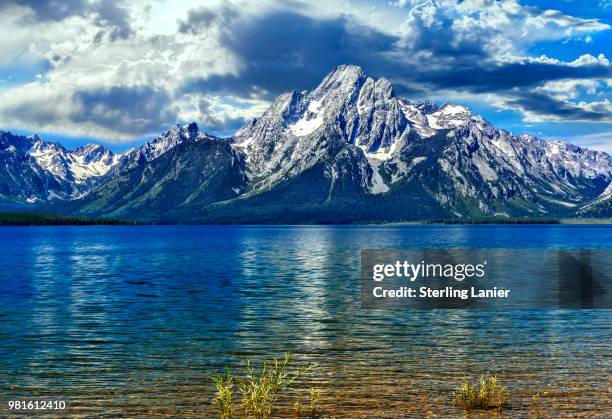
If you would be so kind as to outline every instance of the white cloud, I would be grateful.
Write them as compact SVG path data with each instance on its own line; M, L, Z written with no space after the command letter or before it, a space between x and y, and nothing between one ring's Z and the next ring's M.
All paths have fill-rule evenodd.
M2 22L2 36L0 36L0 54L3 58L0 62L0 70L4 67L12 67L17 68L21 66L27 67L37 64L43 59L53 44L81 38L90 28L89 23L79 16L70 17L63 21L46 21L38 22L33 19L33 14L28 8L9 5L0 10L0 18Z
M608 121L612 123L612 103L606 98L600 101L594 101L590 102L582 101L577 104L577 106L588 111L595 112L602 114L606 114L609 116Z
M94 0L83 3L90 7L71 14L68 7L61 19L40 19L32 9L16 5L0 6L0 19L3 23L3 35L0 39L0 55L10 58L2 63L32 69L31 82L23 84L3 83L0 92L0 126L127 140L160 130L164 124L195 120L216 129L261 114L267 103L262 86L249 86L249 98L233 92L221 93L184 87L220 77L241 78L254 64L227 45L234 32L244 27L249 19L272 12L298 12L306 17L344 21L349 25L364 25L354 31L358 36L364 28L372 28L401 38L398 49L379 52L407 66L427 64L428 68L451 68L458 54L471 54L487 63L539 63L578 67L611 65L606 57L586 54L569 63L545 56L530 57L525 51L532 42L558 40L581 35L587 43L591 33L609 29L609 25L595 19L578 18L555 11L524 6L513 0L495 2L483 0L401 0L390 7L382 3L353 3L346 0L316 0L311 2L231 1L133 0L122 9L120 2ZM597 94L607 85L595 79L571 79L546 82L533 90L563 101L578 100L580 93ZM529 121L547 117L509 103L500 93L477 93L481 100L523 111ZM599 98L590 102L570 103L588 112L607 112L609 107L608 98ZM190 14L203 13L193 30L178 31L181 25L189 23ZM151 101L147 103L129 103L130 99ZM48 66L46 73L38 69L37 65ZM131 17L128 28L125 21L126 15ZM304 57L295 55L296 63ZM11 78L2 73L3 81ZM223 18L224 7L229 13Z
M574 66L596 65L600 65L609 66L610 64L609 60L605 56L604 54L600 54L596 57L589 54L585 54L568 64Z
M409 9L409 15L403 28L409 36L414 36L419 23L428 28L437 27L446 31L439 34L458 45L473 42L482 42L489 51L496 54L523 54L527 46L534 42L558 40L610 29L610 25L597 20L574 17L555 10L543 10L521 5L515 0L492 1L488 0L466 0L459 2L452 0L438 0L412 1L399 1L395 4Z
M548 93L557 98L562 100L575 99L581 94L585 93L589 95L595 95L601 86L601 82L599 80L587 79L568 79L564 80L559 80L546 82L543 86L537 88L536 90Z

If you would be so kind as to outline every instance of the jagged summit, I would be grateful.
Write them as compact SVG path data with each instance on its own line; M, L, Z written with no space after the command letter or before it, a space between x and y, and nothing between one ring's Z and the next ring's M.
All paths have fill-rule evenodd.
M361 67L353 65L342 65L337 67L323 79L321 83L317 86L313 92L315 97L319 97L331 92L341 92L345 94L349 94L361 87L367 78L367 76Z
M217 138L209 134L200 131L196 121L185 125L176 124L167 131L137 148L129 150L122 155L119 160L105 176L106 180L132 169L144 163L154 160L183 142L190 140L198 141L208 139Z
M199 128L196 122L190 122L186 127L187 131L189 135L189 138L195 138L197 135L199 131Z

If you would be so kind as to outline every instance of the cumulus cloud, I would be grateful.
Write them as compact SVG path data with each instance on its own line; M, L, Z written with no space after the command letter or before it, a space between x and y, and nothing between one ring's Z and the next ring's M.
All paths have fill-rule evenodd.
M385 34L344 17L332 18L315 18L287 10L281 10L245 19L230 31L223 31L220 37L220 43L239 63L239 72L232 74L219 74L212 76L195 77L180 88L184 91L211 91L224 94L241 94L251 96L271 98L281 92L289 90L310 88L321 80L323 76L336 66L345 63L363 63L367 69L375 69L373 63L379 62L383 65L390 62L385 56L393 47L398 38Z
M514 0L466 0L459 2L451 0L400 1L399 6L408 7L410 11L404 27L409 40L413 39L419 42L437 44L442 37L456 50L478 48L479 44L490 53L500 54L521 51L525 46L537 41L557 40L598 31L607 30L610 26L596 19L587 19L570 16L555 10L541 10L533 7L523 6Z
M231 134L237 130L243 125L245 121L259 116L264 112L268 105L267 101L262 101L236 98L232 98L207 95L197 93L185 95L179 103L181 107L181 114L187 120L198 120L202 126L211 131Z
M541 91L549 94L557 98L565 100L577 99L581 94L595 95L601 87L602 81L591 79L563 79L565 80L549 81L535 90Z
M3 114L10 116L13 126L35 126L37 130L57 132L61 126L62 131L75 135L89 136L94 135L111 140L123 140L158 131L174 119L177 110L165 91L158 91L146 86L115 86L107 88L75 89L72 85L43 82L34 82L19 87L19 95L14 95L15 89L0 92Z
M31 79L0 89L0 125L5 126L126 140L155 132L177 122L197 121L205 129L226 133L240 126L245 120L261 113L270 99L283 91L313 88L335 65L350 63L361 65L370 75L390 78L403 96L423 98L445 91L451 96L476 97L502 109L512 109L522 113L527 121L573 121L610 122L609 92L612 68L604 53L584 54L567 59L531 54L531 47L540 42L561 42L571 39L591 39L591 34L611 29L598 19L571 16L562 12L521 5L516 1L462 0L411 0L345 9L343 1L273 2L212 1L202 5L197 2L156 2L93 0L50 1L14 0L0 5L0 16L10 35L0 39L0 53L11 57L10 64L0 64L0 75L9 74L17 67L31 69Z

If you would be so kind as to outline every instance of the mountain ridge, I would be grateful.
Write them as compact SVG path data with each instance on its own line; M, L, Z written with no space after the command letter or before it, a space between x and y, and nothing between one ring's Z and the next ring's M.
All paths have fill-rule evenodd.
M605 193L612 180L612 158L607 154L556 141L546 141L527 135L516 135L497 128L464 106L448 103L439 106L429 102L415 103L395 96L392 84L384 78L372 79L358 66L344 65L336 68L311 91L287 92L278 96L260 117L249 121L230 138L222 139L200 131L195 123L173 128L136 149L112 157L113 161L104 172L91 177L87 191L78 196L67 194L58 207L76 215L115 216L151 221L190 222L311 222L395 221L446 217L513 216L589 216L590 207L597 207L597 215L606 214L610 194ZM186 162L200 168L196 174Z

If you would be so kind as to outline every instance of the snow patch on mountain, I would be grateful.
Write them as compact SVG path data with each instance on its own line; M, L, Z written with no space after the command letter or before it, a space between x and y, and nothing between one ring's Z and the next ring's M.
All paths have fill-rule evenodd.
M296 122L287 126L290 132L299 137L311 134L323 125L324 119L323 112L319 111L323 102L314 100L309 103L306 113Z
M367 146L360 145L359 148L361 148L365 155L369 159L373 159L379 161L383 161L387 160L392 156L393 156L397 148L398 142L393 142L390 146L386 147L381 147L375 152L369 152Z
M77 156L73 155L69 162L69 169L73 176L77 182L84 182L93 177L99 177L105 175L110 169L113 166L118 162L121 156L120 154L114 154L107 159L100 159L93 161L87 161L86 156Z
M459 105L449 104L445 104L438 110L425 116L430 127L436 129L445 129L461 127L465 126L473 120L477 121L468 109Z
M381 194L389 191L389 187L385 184L384 180L380 174L379 170L377 165L371 162L370 161L370 166L372 170L372 177L371 181L372 181L371 185L369 189L370 193L375 194Z
M542 199L543 199L554 204L562 206L568 208L573 208L577 206L577 204L564 201L563 201L549 197L543 196Z
M470 114L468 109L464 107L459 105L448 104L444 106L443 106L439 112L440 114L445 115L447 115Z
M108 172L112 166L119 162L120 155L113 152L99 145L93 144L89 144L78 148L74 150L68 150L59 144L44 141L36 136L29 137L32 141L31 147L27 150L27 154L33 157L39 166L45 170L53 174L56 178L64 180L72 181L78 184L83 183L93 178L102 176Z

